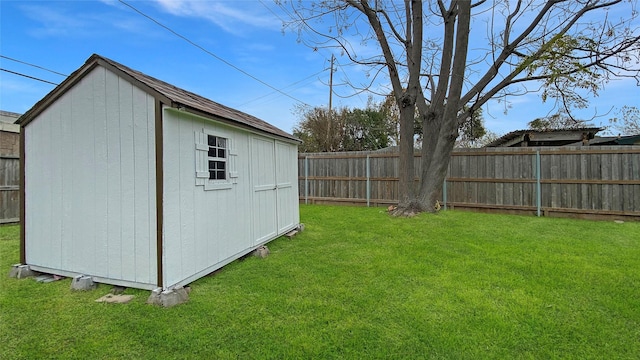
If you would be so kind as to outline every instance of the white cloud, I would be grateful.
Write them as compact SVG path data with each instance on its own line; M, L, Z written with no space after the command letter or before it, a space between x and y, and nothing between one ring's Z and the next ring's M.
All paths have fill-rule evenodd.
M22 7L22 10L32 19L38 22L41 26L30 29L31 34L37 37L57 36L76 35L84 32L90 24L86 20L79 16L70 13L62 9L55 9L47 6L30 5Z
M99 3L107 5L80 10L71 3L25 4L19 8L31 21L27 33L36 38L52 38L87 39L108 38L119 36L118 30L147 37L159 37L160 29L141 16L123 10L120 3L114 0L100 0Z
M267 29L276 31L280 30L281 24L275 17L265 11L261 11L262 7L258 6L259 2L251 1L228 2L214 1L184 0L155 0L163 10L173 15L183 17L200 18L206 20L216 25L225 31L236 35L240 35L244 33L250 28Z
M119 4L120 3L116 0L98 0L98 1L103 3L107 5L114 6L118 6Z

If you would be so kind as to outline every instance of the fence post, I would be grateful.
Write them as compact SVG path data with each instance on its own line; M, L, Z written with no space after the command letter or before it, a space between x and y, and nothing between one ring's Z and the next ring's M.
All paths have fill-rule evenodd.
M443 203L444 209L446 212L447 208L447 183L446 176L443 182Z
M305 197L305 204L308 204L308 156L305 156Z
M371 206L370 205L370 157L371 156L367 155L366 160L366 193L367 207Z
M540 152L538 149L536 152L536 196L537 216L540 217L541 215L541 173L540 175L541 169Z

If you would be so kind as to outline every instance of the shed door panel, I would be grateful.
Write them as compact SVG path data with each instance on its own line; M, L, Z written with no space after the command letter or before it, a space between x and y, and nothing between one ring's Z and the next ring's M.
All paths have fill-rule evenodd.
M275 161L276 163L275 145L273 140L258 138L252 138L251 174L254 194L253 199L252 220L255 243L259 243L269 239L277 234L277 214L276 203L277 191Z
M296 148L284 143L276 142L276 177L277 199L278 233L281 234L290 229L296 221L295 216L296 212L293 208L297 206L297 189L294 189L293 179L297 179L297 171L291 164L297 162L297 153Z

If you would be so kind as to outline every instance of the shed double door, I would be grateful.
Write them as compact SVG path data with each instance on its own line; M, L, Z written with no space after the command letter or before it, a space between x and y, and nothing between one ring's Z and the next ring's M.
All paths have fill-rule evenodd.
M295 169L291 160L293 150L295 154L295 147L272 139L253 137L251 145L252 152L251 161L251 172L253 191L252 200L253 204L252 212L253 236L255 243L260 243L271 239L292 228L295 221L295 212L291 200L294 195L293 181L296 180L297 174L294 174Z

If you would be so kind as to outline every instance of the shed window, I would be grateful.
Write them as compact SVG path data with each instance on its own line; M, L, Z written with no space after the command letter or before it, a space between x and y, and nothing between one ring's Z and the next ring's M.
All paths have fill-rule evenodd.
M227 178L227 139L225 138L212 135L208 135L208 160L209 180L226 180Z
M204 190L216 190L231 189L233 185L238 183L239 176L237 166L237 160L238 154L236 140L232 138L232 133L219 131L213 132L206 129L195 131L195 182L197 186L203 186Z

